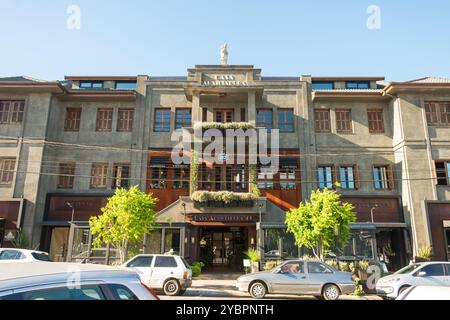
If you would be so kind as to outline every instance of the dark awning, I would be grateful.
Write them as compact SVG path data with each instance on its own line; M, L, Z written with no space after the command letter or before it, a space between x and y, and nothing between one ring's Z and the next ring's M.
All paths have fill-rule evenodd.
M297 168L298 164L297 163L297 159L295 158L280 158L279 161L279 165L281 168L292 167Z
M172 163L171 159L168 157L152 157L150 160L150 166L153 167L166 167Z

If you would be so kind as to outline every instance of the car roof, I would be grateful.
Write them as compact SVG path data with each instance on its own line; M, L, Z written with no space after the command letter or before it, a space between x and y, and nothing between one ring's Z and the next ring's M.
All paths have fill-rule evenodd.
M71 281L104 281L109 278L129 278L138 279L138 275L132 271L123 269L119 267L113 267L101 265L54 262L41 262L19 263L8 263L0 264L0 291L30 286Z
M0 248L0 251L11 250L17 251L25 253L36 253L49 254L43 251L35 250L26 249L14 248Z
M130 259L133 259L137 257L141 257L156 256L165 256L180 257L179 255L167 254L138 254L132 258Z

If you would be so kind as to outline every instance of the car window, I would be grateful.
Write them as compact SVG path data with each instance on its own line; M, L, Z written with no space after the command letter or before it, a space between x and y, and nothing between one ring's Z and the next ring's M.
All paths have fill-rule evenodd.
M44 289L12 294L12 295L5 296L1 299L6 300L106 300L105 296L99 286L93 286L84 286L72 288L68 286L58 288Z
M304 273L304 263L302 262L291 262L285 264L281 267L281 271L284 273Z
M446 269L446 275L449 276L450 276L450 264L444 264L444 265Z
M181 258L180 256L181 260L187 269L190 269L191 267L187 261L182 257Z
M165 256L157 256L155 262L155 267L177 267L177 264L174 258L175 257Z
M332 270L323 264L322 264L318 262L308 262L308 273L332 273Z
M20 251L14 250L3 250L0 254L0 260L17 260L25 258L25 257Z
M31 254L36 260L49 262L51 261L49 255L45 253L33 252Z
M442 264L433 264L425 266L418 271L420 272L426 272L425 276L429 277L432 276L444 276L444 269Z
M420 267L420 264L411 264L401 269L394 273L397 274L407 274L412 272L419 267Z
M140 256L142 257L137 257L131 261L127 264L127 267L150 267L153 259L153 256Z
M137 297L130 289L123 285L115 284L110 284L108 286L115 300L139 300Z

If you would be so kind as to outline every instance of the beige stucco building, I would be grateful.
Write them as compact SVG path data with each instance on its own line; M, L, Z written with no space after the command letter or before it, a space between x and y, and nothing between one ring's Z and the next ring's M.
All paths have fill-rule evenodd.
M383 259L390 269L396 269L408 263L420 247L430 245L435 259L450 260L450 79L426 78L405 82L388 82L382 77L264 77L261 70L249 65L199 65L187 70L187 76L173 77L133 76L128 77L72 76L56 82L40 81L24 77L0 78L0 216L3 220L3 245L7 246L18 227L24 231L33 247L49 250L54 260L78 260L89 256L92 260L105 261L105 250L93 250L87 221L90 216L98 214L115 188L138 185L141 190L152 193L160 199L157 209L161 227L144 240L143 252L166 252L172 250L193 261L204 260L211 268L240 270L244 251L251 246L259 247L265 260L296 257L309 252L295 246L291 235L285 232L284 218L286 210L309 198L313 190L326 187L339 190L345 201L354 204L358 220L353 226L353 238L340 254L343 259ZM264 164L236 164L200 162L194 182L191 164L174 164L171 158L176 141L170 139L175 130L184 130L190 134L201 123L220 128L227 123L239 123L247 128L279 130L279 171L272 176L263 173ZM237 201L224 205L213 201L201 203L192 196L195 191L217 192L223 190L253 195L250 201ZM259 193L256 197L251 185L258 185Z

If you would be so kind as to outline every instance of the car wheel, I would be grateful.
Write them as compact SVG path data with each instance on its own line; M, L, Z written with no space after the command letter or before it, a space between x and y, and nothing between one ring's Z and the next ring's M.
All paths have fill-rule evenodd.
M265 284L261 282L256 282L252 284L249 291L251 296L256 299L260 299L264 298L267 292L267 290Z
M180 285L178 281L174 279L172 279L167 281L166 281L163 287L164 294L168 296L175 296L179 294L180 292Z
M406 285L404 286L403 286L399 289L398 293L398 297L399 296L406 290L411 286Z
M338 300L340 293L339 289L336 285L332 284L328 284L323 288L322 295L325 300Z

